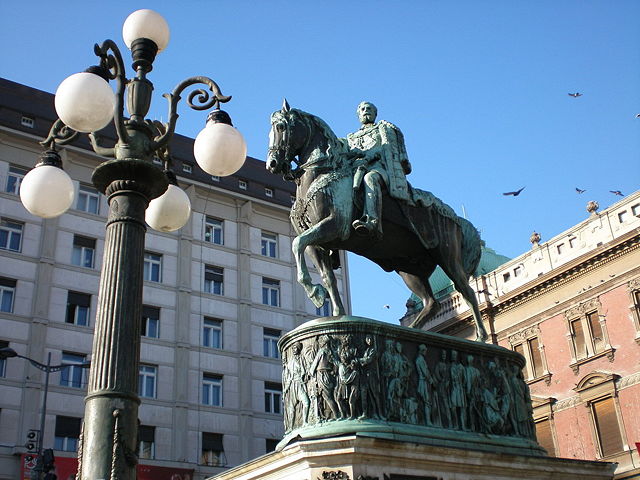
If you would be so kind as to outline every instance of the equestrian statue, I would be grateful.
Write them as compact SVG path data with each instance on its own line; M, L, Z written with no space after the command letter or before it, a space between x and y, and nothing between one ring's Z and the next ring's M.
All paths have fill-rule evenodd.
M481 242L478 232L470 222L456 215L451 208L429 192L413 188L405 177L411 170L401 131L393 124L383 120L376 122L377 108L369 102L362 102L356 109L362 128L344 138L338 138L324 121L314 115L290 107L285 99L282 108L272 114L267 163L267 170L297 184L296 198L290 216L296 235L291 247L297 266L297 279L315 305L320 308L329 296L334 317L346 314L338 289L333 269L339 267L338 250L347 250L370 259L386 271L396 271L411 291L422 300L423 306L413 323L420 324L437 313L439 306L433 295L428 279L439 264L472 310L478 341L486 341L487 337L475 295L468 281L480 262ZM306 252L321 273L322 284L313 284L305 259Z

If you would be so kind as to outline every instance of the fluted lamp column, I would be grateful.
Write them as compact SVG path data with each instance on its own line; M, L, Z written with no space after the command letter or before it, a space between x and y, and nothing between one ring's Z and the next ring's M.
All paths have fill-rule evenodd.
M175 231L188 221L190 210L189 199L179 187L172 171L168 144L175 130L178 103L184 90L196 84L204 84L208 89L199 88L190 93L187 102L195 110L214 109L196 143L194 155L201 168L211 175L231 175L241 167L246 157L246 145L227 114L219 109L221 103L228 102L232 97L222 95L216 83L208 77L191 77L181 82L167 98L169 102L169 122L163 123L146 120L154 85L145 77L152 69L156 54L168 45L169 31L165 20L157 13L150 10L140 10L128 16L123 28L123 37L132 54L135 77L126 79L119 49L111 39L94 48L100 64L70 77L61 84L56 95L56 107L60 120L54 123L48 138L41 142L46 148L40 163L26 175L21 190L21 197L26 208L32 213L46 218L62 214L69 206L73 197L56 147L73 141L80 132L89 132L93 149L100 155L113 158L98 165L92 176L93 184L107 196L109 205L88 391L78 456L78 480L132 480L136 478L138 408L140 401L137 392L139 366L145 232L147 224L160 231ZM116 145L107 149L96 132L113 120L118 138ZM59 194L61 184L64 200L50 209L47 201ZM153 158L160 158L165 166L165 172L153 163ZM109 83L112 79L116 81L115 94ZM123 116L125 102L130 117ZM53 170L54 175L43 170L45 166ZM55 183L47 180L56 177Z

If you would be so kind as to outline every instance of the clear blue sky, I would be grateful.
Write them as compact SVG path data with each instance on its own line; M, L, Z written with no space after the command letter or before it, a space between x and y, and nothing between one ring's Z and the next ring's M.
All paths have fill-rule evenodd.
M165 16L172 31L168 48L158 56L150 77L157 89L152 114L166 119L165 100L160 96L189 75L211 75L233 99L226 109L247 140L249 155L265 159L270 116L286 96L292 106L321 116L340 137L359 128L354 107L364 98L377 104L380 116L402 128L414 170L409 179L414 186L434 192L462 215L462 206L489 246L504 255L515 257L529 248L529 236L534 229L547 240L585 218L587 200L597 200L603 209L617 200L608 190L637 191L640 181L640 99L640 2L634 0L500 1L252 1L63 1L0 1L0 76L52 93L66 76L95 63L92 45L112 37L124 50L120 27L130 11L151 7ZM402 315L408 292L399 278L351 255L352 293L355 314L394 322ZM182 108L178 132L194 137L203 126L205 115ZM526 187L517 199L501 193ZM584 94L579 99L567 96L570 91ZM588 191L581 196L575 192L576 186Z

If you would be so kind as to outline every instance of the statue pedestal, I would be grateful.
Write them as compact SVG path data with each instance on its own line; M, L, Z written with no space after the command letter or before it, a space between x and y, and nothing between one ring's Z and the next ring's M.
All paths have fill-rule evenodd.
M275 451L213 478L220 480L325 480L406 480L517 479L526 478L562 480L563 479L611 479L615 464L550 458L536 440L529 391L521 372L526 362L521 355L501 347L388 324L360 317L345 316L318 319L305 323L282 337L279 344L283 366L283 392L285 435Z
M612 480L615 464L601 462L495 453L448 447L441 447L355 435L315 440L299 441L289 445L280 451L271 453L211 478L217 480L419 480L518 480L526 478L533 479L574 480Z

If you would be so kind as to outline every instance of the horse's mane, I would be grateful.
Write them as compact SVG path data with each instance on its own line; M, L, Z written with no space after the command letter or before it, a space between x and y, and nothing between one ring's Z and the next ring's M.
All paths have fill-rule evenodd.
M347 148L345 140L338 137L324 120L317 116L301 110L292 107L291 111L298 115L302 120L311 124L321 130L322 134L328 140L328 148L326 152L327 156L335 156L336 161L339 166L342 166L342 154L346 152Z

